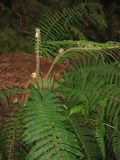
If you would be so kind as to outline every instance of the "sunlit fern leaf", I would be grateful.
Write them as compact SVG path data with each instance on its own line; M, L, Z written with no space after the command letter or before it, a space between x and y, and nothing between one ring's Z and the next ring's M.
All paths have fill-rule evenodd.
M58 159L63 160L68 159L66 160L76 159L76 157L80 157L82 158L84 156L80 150L77 140L73 134L67 130L63 122L64 118L65 118L62 114L63 110L58 101L57 95L54 94L46 90L47 91L38 92L40 91L33 88L31 89L30 90L30 99L27 105L26 106L26 110L24 114L25 121L27 122L25 126L24 141L28 144L33 144L33 145L27 157L28 160L41 159L39 160L47 159L45 160L50 159L54 160Z
M120 131L115 131L113 135L113 150L115 154L117 160L120 160Z

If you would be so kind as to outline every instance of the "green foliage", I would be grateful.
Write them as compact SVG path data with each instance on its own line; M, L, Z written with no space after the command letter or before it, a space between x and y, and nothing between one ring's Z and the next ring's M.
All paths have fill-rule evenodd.
M100 37L105 36L106 34L107 24L105 20L105 16L102 9L101 5L98 3L80 3L80 5L72 7L73 8L65 8L62 12L58 10L56 10L48 16L47 14L43 14L42 18L38 24L41 30L41 44L42 56L47 56L47 58L51 58L55 57L60 48L63 48L65 50L63 58L64 60L64 57L68 58L72 57L73 59L73 55L80 54L86 54L88 53L96 56L96 54L104 59L104 57L110 61L119 61L119 58L118 53L120 49L120 44L116 42L98 43L90 41L88 40L93 40L98 41ZM100 35L99 35L95 33L100 33ZM73 36L77 35L77 37Z
M50 159L58 159L62 160L67 159L67 160L76 159L76 156L83 157L83 155L80 151L79 144L78 146L77 140L73 134L67 130L64 124L65 117L62 114L63 110L60 104L59 103L58 95L52 93L48 91L42 91L41 93L33 88L30 91L30 100L27 105L24 114L25 119L26 123L25 127L24 140L27 144L33 144L33 145L27 157L28 160L41 159L39 160Z
M21 110L20 106L14 106L14 111L11 111L7 112L4 118L5 122L0 126L1 133L0 134L0 152L2 156L2 159L14 160L16 157L18 160L22 158L24 159L26 154L26 151L23 149L25 148L22 142L21 141L23 126L23 122L21 118Z
M60 89L63 94L64 97L66 102L66 105L70 113L70 116L74 115L75 113L79 113L79 115L83 120L79 122L84 126L85 121L88 125L88 129L91 125L92 123L92 128L94 132L94 135L96 138L97 143L100 148L103 159L107 159L107 156L112 154L113 150L115 152L119 158L119 152L114 145L112 151L108 151L112 145L112 143L110 147L109 145L106 138L106 137L110 136L112 140L112 134L116 134L116 130L119 130L119 121L120 105L119 101L120 95L120 82L119 69L120 69L118 65L106 64L94 62L89 64L84 65L80 65L77 69L75 68L71 71L67 73L64 73L63 77L64 81L61 85L60 83ZM117 141L119 147L119 137L115 136L115 138L113 138L113 143Z
M73 39L69 37L72 36L72 32L76 32L78 37L82 35L81 34L85 35L85 37L90 39L95 40L96 31L99 32L100 32L101 36L105 34L107 26L105 19L104 14L101 7L98 3L81 3L79 6L71 8L64 9L63 12L59 11L55 11L54 14L49 15L43 15L42 20L41 22L40 20L40 25L39 27L41 28L42 42L43 46L47 44L45 43L48 41L56 40ZM88 33L88 27L90 32L91 30L91 33ZM91 28L89 28L89 25L91 25ZM99 25L99 29L98 27ZM95 30L95 34L94 32Z
M0 149L1 159L5 159L12 160L16 158L19 160L22 158L24 159L25 158L26 150L24 150L25 146L24 145L21 141L21 139L23 131L23 122L21 118L21 114L22 114L21 110L21 106L20 106L17 104L11 104L9 101L9 96L15 95L18 93L22 93L22 89L16 88L14 88L7 91L1 91L0 93L0 97L2 102L1 106L3 103L5 108L1 108L2 115L3 121L0 121Z
M93 128L90 128L92 127L86 125L86 123L83 118L84 117L73 116L69 118L71 126L70 130L72 130L72 131L76 136L79 142L79 144L85 156L84 159L87 160L96 160L100 159L102 160L102 156L98 145L96 141L96 140Z
M120 159L120 132L118 131L116 131L113 136L113 147L116 158L118 160Z
M97 126L95 131L96 139L101 151L103 158L104 160L106 158L106 154L105 145L104 137L105 133L105 128L103 122L103 121L98 120L97 125L96 123Z
M35 86L28 90L29 92L28 103L24 106L15 108L14 112L8 114L7 121L7 127L3 127L0 138L1 142L0 150L2 154L3 160L8 158L11 159L26 159L30 160L37 159L71 159L101 160L104 159L109 160L109 157L113 156L119 159L119 137L120 105L119 101L120 95L120 78L119 74L120 66L116 64L103 63L100 59L92 58L88 61L82 62L78 65L75 60L70 71L63 73L63 81L56 84L51 78L31 82ZM15 90L8 92L14 94L18 90ZM20 147L16 148L16 143ZM6 149L6 153L2 151ZM18 156L22 153L22 157ZM53 87L54 84L57 87Z

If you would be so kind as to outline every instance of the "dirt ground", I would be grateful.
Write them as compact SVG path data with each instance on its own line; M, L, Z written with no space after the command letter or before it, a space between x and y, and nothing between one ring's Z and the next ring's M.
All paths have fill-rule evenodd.
M36 59L35 54L31 54L23 52L16 52L12 53L8 53L0 56L0 90L7 89L15 87L20 87L24 88L30 77L33 72L35 72L36 63ZM45 59L41 59L40 70L40 72L43 78L45 74L46 74L51 65L51 62ZM55 77L55 79L59 79L60 74L64 71L65 67L64 65L60 64L56 64L51 74L51 75Z

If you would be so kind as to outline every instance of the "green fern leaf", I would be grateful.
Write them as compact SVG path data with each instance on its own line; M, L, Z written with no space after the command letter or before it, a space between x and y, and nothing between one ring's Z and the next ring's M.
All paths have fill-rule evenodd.
M23 123L22 122L21 115L20 106L16 106L16 111L14 111L8 112L5 116L5 121L3 126L0 126L1 131L0 134L0 151L2 151L2 157L6 157L6 159L13 160L16 158L19 160L19 156L17 156L21 154L25 159L25 154L27 153L24 153L24 149L23 148L25 147L19 147L22 146L21 140L22 138L22 133L23 129L22 127ZM21 150L22 148L22 152Z
M103 160L105 160L106 155L105 146L105 142L104 138L105 132L104 124L99 120L97 124L96 131L95 132L97 141L99 146L101 150L101 152L103 156Z
M62 57L63 61L64 59L73 58L76 56L81 55L90 55L94 57L100 57L101 60L105 60L105 58L108 62L112 60L116 62L117 61L119 61L119 57L118 55L120 51L120 43L118 42L114 42L100 43L84 40L76 41L68 40L64 40L62 41L47 41L47 42L45 46L46 47L42 46L42 52L45 54L42 56L52 55L50 56L55 56L57 52L58 52L60 48L62 48L64 49L64 53Z
M92 129L87 126L84 126L84 122L85 124L83 117L79 117L79 118L74 116L72 117L70 117L70 120L69 118L71 126L70 131L71 129L76 136L79 141L79 143L82 149L83 149L83 153L85 154L85 158L83 159L90 160L98 160L98 159L102 160L102 156L99 150L99 147L96 141L94 133Z
M73 134L68 131L65 127L64 122L63 124L64 117L62 114L63 110L61 108L57 98L56 95L48 91L42 91L42 93L37 90L33 88L30 91L30 100L27 105L25 115L24 115L26 123L25 127L24 140L27 144L32 144L33 142L33 146L31 149L27 158L29 160L38 159L42 160L43 159L58 159L62 160L67 159L67 160L76 159L76 156L80 157L84 157L80 149L76 139Z
M42 45L44 46L48 40L52 41L53 40L59 40L68 39L68 36L70 32L71 28L72 25L76 24L81 32L87 36L88 32L86 32L87 30L88 24L92 25L93 26L98 30L98 27L97 27L99 24L99 31L102 35L104 33L105 35L105 31L107 27L103 12L101 6L97 3L80 3L80 5L76 7L64 9L63 12L57 11L54 12L54 16L53 14L48 16L49 15L43 15L40 24L39 28L40 26L42 33ZM89 36L92 37L93 37L91 33ZM98 13L99 10L101 14Z
M113 150L115 154L117 160L120 160L120 133L117 131L115 131L113 135Z
M95 136L103 158L104 159L111 157L113 153L113 149L111 145L113 131L119 128L119 123L120 105L120 78L119 69L120 71L119 65L113 64L105 64L91 61L90 63L82 64L78 64L77 63L75 67L72 67L72 71L66 72L63 75L64 82L59 84L59 88L62 93L65 102L68 109L72 115L70 118L74 117L74 113L82 113L82 111L81 106L86 105L88 114L87 115L88 121L86 121L86 117L82 114L77 114L76 117L81 117L79 122L81 126L84 126L86 122L93 130L95 130L94 136ZM76 133L79 133L79 129L76 127L74 127L74 130L77 130ZM82 137L79 136L80 141Z

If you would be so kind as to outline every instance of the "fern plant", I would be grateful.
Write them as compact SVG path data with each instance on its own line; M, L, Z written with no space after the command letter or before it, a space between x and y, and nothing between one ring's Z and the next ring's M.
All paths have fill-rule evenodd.
M21 115L19 114L21 114L20 110L18 106L16 106L18 110L19 111L8 112L10 113L6 115L7 122L3 124L5 125L1 127L1 131L0 135L1 133L0 140L0 152L2 156L2 159L14 160L15 158L19 159L23 158L24 159L26 155L25 145L21 142L22 128L21 117L20 119Z
M22 135L24 130L23 127L24 123L22 119L22 109L20 105L16 102L12 103L10 103L9 96L15 95L18 93L22 93L23 91L22 89L16 88L12 88L14 89L10 89L7 91L1 92L0 97L2 100L5 108L5 106L8 108L4 109L1 108L2 114L2 121L0 121L0 151L1 159L4 160L4 159L13 160L17 158L18 160L23 159L25 159L27 152L27 151L29 147L25 146L23 142L21 141L22 139Z
M96 30L101 33L101 36L106 34L105 33L107 28L107 24L106 23L105 18L101 5L98 4L100 3L80 3L80 5L76 6L76 7L64 9L63 12L57 11L56 11L51 15L43 15L42 17L42 21L40 21L40 25L42 38L42 44L45 45L46 43L46 41L56 40L60 40L71 39L70 37L72 33L72 32L76 32L78 36L80 36L79 40L80 39L82 39L81 36L83 35L87 39L91 37L92 40L96 40L94 36L96 33L93 32ZM88 33L88 27L90 32L90 27L88 26L93 26L91 27L92 29L93 35ZM99 28L97 27L99 24Z
M113 146L113 150L109 153L108 139L106 138L110 137L117 132L118 134L119 132L119 121L120 105L119 101L120 89L120 85L119 66L117 65L98 63L94 63L90 65L84 65L81 67L76 68L71 72L69 72L64 74L64 83L61 84L60 87L61 92L64 93L64 97L66 102L66 105L69 111L71 116L76 113L79 113L80 119L79 123L82 125L84 130L84 123L88 123L87 125L88 129L92 127L93 133L99 147L100 148L103 159L109 159L111 155L112 157L115 152L119 153L119 152L116 148L114 152L114 146ZM110 121L110 120L113 115L114 113L114 121L112 125ZM114 145L114 138L111 139L113 139L113 143ZM76 124L76 121L74 121L73 126L75 122ZM86 142L88 139L86 137ZM90 142L92 140L90 139L89 139ZM118 142L119 144L119 140L118 138ZM92 147L88 149L92 149Z
M81 25L80 30L84 35L86 39L90 39L85 34L86 28L83 28L86 24L83 18L87 18L87 22L96 26L100 23L103 30L104 30L106 26L103 18L101 23L101 16L96 17L97 10L93 7L100 7L99 5L82 3L80 7L64 10L63 13L56 12L53 17L46 17L41 24L41 35L39 29L37 29L35 41L36 63L36 69L32 76L32 81L30 78L30 86L27 91L28 95L27 101L23 106L17 107L8 114L6 126L1 126L2 128L0 134L0 154L3 160L8 159L12 160L14 159L21 160L19 159L36 160L81 160L79 159L88 160L109 160L111 159L120 160L120 153L119 149L120 145L119 137L120 127L120 76L119 72L120 70L119 59L118 55L120 50L120 44L116 42L99 43L86 40L80 40L76 41L72 40L67 40L69 36L64 33L71 27L73 23ZM61 76L61 81L55 81L53 77L50 77L50 73L58 61L62 63L67 60L69 62L67 70ZM41 77L41 71L39 67L41 55L54 60L45 77ZM3 153L5 148L7 152ZM84 22L83 24L78 22ZM3 98L5 96L1 94Z
M31 160L36 159L59 159L61 160L66 159L70 160L72 159L76 159L76 156L80 157L84 157L84 155L80 150L77 140L73 133L67 130L63 120L67 119L64 116L64 111L61 106L59 102L58 95L54 93L52 93L48 91L42 91L42 93L41 93L37 90L33 88L32 88L30 92L30 100L25 108L24 115L26 123L25 127L24 140L26 144L30 144L34 143L27 157L27 159Z

